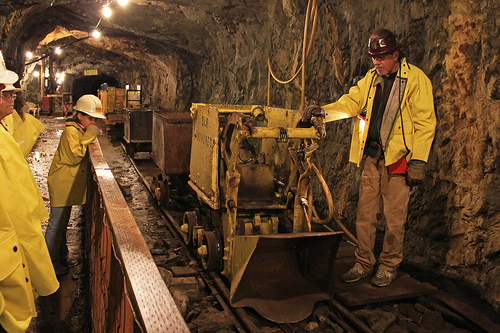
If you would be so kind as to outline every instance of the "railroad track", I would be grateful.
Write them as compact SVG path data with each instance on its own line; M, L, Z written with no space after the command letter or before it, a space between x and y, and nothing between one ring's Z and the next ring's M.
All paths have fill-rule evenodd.
M307 321L291 324L280 324L272 323L260 317L250 309L231 307L229 303L229 290L224 280L216 272L204 272L198 263L197 271L212 298L216 301L214 305L231 317L229 331L242 332L321 332L328 330L334 332L383 332L393 326L392 332L418 331L433 332L447 331L454 332L500 332L500 327L488 318L471 307L457 301L440 291L432 295L419 295L409 298L388 300L382 297L379 302L372 302L368 305L347 306L336 298L330 301L318 303L313 313ZM175 238L174 245L168 245L174 249L179 244L183 249L182 253L187 256L182 262L192 262L196 261L196 255L190 248L185 245L179 222L180 212L156 205L156 209L161 216L164 222L159 222L159 226L166 228ZM155 168L150 160L133 160L127 156L123 146L125 154L148 192L154 198L150 185ZM193 331L198 332L210 332L199 326L194 326ZM177 207L185 204L194 204L187 199L187 203L171 205ZM188 326L193 316L187 316ZM177 199L174 192L172 200Z

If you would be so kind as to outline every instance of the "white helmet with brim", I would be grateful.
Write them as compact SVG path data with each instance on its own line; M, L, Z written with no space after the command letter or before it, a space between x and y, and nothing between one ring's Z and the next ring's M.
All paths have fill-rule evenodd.
M96 96L91 94L87 94L79 98L74 108L75 111L81 112L86 114L95 118L106 119L106 118L102 113L102 105L100 100Z
M0 51L0 83L5 84L11 84L15 83L18 79L19 78L17 74L18 73L12 72L14 71L7 70L3 56L3 55Z
M17 88L15 87L11 84L6 84L4 89L0 90L3 92L11 92L15 93L23 91L22 90L21 88Z

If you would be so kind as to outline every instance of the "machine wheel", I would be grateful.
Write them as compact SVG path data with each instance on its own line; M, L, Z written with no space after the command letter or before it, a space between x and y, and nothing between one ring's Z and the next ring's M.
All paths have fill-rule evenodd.
M152 176L154 177L153 178L151 185L151 190L154 195L156 188L159 188L160 184L159 183L163 181L163 177L161 173L157 175Z
M200 248L206 249L206 253L201 253L201 255L199 251L204 269L208 271L220 271L222 267L222 245L220 241L220 238L216 232L212 231L208 231L204 230L202 236L202 243Z
M190 246L191 246L195 245L194 238L194 229L198 224L198 217L195 211L186 211L183 216L183 224L187 224L187 231L188 231L184 236L185 243Z
M170 191L168 183L168 181L159 181L158 184L158 189L157 202L159 206L162 206L167 207L169 202L170 196Z

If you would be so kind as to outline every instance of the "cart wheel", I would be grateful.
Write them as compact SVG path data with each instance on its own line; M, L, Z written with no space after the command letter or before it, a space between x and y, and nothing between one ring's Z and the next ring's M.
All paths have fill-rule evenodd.
M159 175L155 175L153 176L153 180L151 182L151 193L155 194L155 192L158 187L158 177L162 175L160 173Z
M198 254L200 255L203 266L205 270L210 271L220 271L222 267L222 246L220 242L220 238L216 232L212 231L208 231L204 230L202 234L202 244L198 250Z
M135 144L131 143L130 143L128 144L127 145L127 153L130 157L131 158L133 159L135 154L135 150L136 150Z
M186 244L190 246L192 246L195 244L194 239L194 229L198 224L198 218L196 212L192 211L186 211L183 216L183 224L187 224L187 233L184 234L184 239Z
M155 175L152 180L150 184L150 190L152 194L153 192L153 196L154 194L156 189L158 185L157 186L158 181L158 177Z
M167 181L159 181L158 184L159 190L159 194L157 198L158 205L166 207L168 206L168 204L170 196L170 190Z

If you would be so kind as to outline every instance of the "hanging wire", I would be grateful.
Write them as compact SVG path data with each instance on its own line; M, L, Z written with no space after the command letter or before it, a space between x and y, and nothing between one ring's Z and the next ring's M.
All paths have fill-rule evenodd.
M317 22L317 15L318 9L317 0L309 0L306 15L304 30L303 41L302 64L293 76L288 80L279 80L272 69L270 58L268 58L268 82L267 105L270 105L270 88L271 82L270 77L272 76L274 80L281 84L287 84L291 82L302 72L301 101L300 110L303 111L305 106L305 80L306 78L305 73L306 61L309 55L313 45L313 40L315 35ZM308 30L311 20L312 22L312 27L310 36L308 39Z

